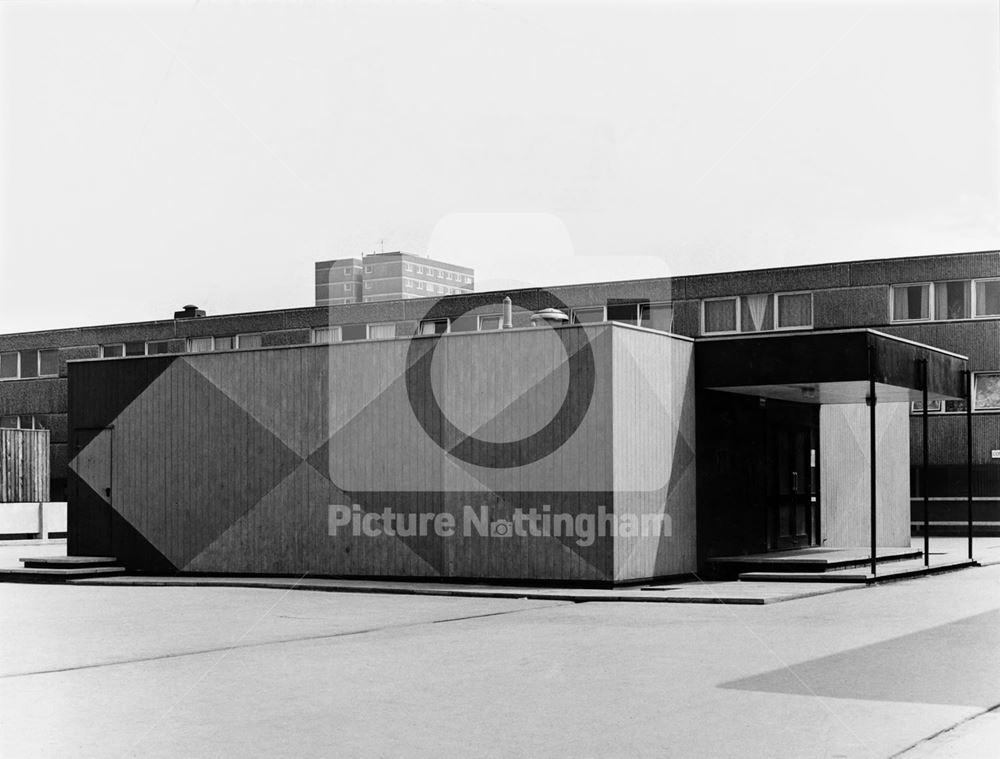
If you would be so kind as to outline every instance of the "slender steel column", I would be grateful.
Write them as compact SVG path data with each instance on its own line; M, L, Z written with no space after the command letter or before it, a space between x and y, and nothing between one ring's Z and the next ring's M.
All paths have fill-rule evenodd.
M928 429L928 358L921 359L922 367L922 397L923 401L922 418L922 455L921 478L921 488L923 496L923 521L924 543L924 561L925 567L929 567L929 506L928 483L929 442Z
M869 395L867 400L869 407L870 448L870 532L871 554L871 572L874 578L877 573L877 533L876 529L877 509L877 499L876 476L877 471L876 458L876 409L875 350L874 345L868 344Z
M974 396L973 375L971 370L966 370L967 388L966 428L967 458L967 516L968 538L968 559L973 560L973 450L972 415Z

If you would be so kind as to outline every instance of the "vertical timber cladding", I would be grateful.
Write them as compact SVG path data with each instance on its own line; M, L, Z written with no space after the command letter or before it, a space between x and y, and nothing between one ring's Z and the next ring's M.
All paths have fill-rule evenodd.
M867 404L825 404L820 407L820 466L823 545L827 547L855 547L869 545L870 539L870 465L869 410ZM876 515L877 545L887 547L908 547L910 543L909 460L910 403L906 402L879 402L876 407Z
M618 326L613 331L614 508L622 530L615 539L615 578L617 582L693 572L697 570L695 432L694 341ZM631 522L622 520L627 514Z
M150 369L150 358L81 362L71 374L71 396L81 400L104 387L125 387L128 401L97 418L73 417L74 434L112 427L113 445L76 455L76 476L89 496L109 470L99 453L113 449L111 513L109 554L128 555L132 569L160 568L164 562L181 571L360 576L465 577L607 582L687 569L694 536L634 535L649 524L627 519L636 528L617 531L615 483L627 487L621 513L670 515L674 534L692 517L694 492L687 445L693 448L690 342L633 328L595 325L471 334L182 356ZM615 467L617 444L631 461ZM676 380L683 389L666 393L663 386ZM615 431L612 414L621 413L623 425ZM623 402L612 406L613 383ZM613 373L613 355L622 369Z
M2 428L0 432L0 503L24 503L49 501L49 430L10 429Z

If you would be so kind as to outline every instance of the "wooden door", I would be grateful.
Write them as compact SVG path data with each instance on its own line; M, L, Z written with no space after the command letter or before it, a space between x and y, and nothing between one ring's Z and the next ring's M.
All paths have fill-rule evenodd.
M778 550L804 547L819 544L819 511L817 430L810 426L790 424L776 424L770 429L768 452L768 550Z

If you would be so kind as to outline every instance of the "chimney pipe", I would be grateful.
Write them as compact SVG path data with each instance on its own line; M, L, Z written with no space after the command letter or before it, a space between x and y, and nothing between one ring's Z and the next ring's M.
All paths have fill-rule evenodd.
M503 301L503 320L502 329L509 329L513 328L512 319L512 302L510 297L506 296Z

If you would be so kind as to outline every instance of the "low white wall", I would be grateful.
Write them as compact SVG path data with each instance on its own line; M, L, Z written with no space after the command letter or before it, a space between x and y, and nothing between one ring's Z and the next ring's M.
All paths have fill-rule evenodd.
M25 534L37 535L41 538L46 538L50 532L67 532L67 502L29 502L27 503L0 503L0 535Z
M870 457L869 408L863 404L831 404L820 407L820 444L821 518L823 545L829 547L866 547L870 545ZM910 545L909 458L909 403L878 403L876 409L876 421L877 545L888 547L906 547Z

